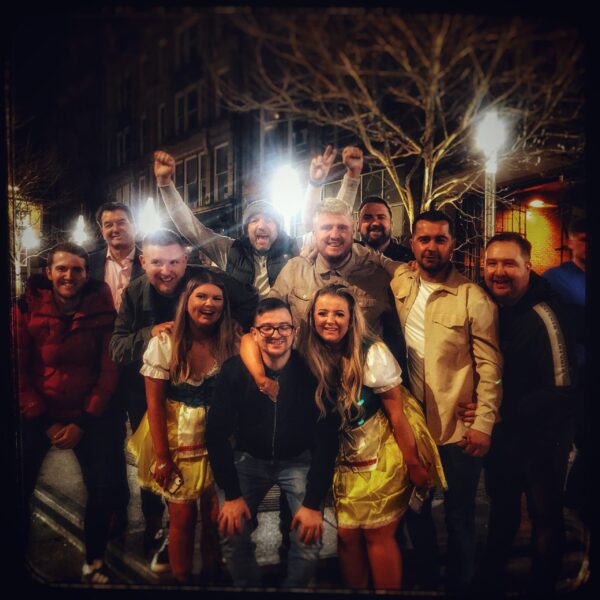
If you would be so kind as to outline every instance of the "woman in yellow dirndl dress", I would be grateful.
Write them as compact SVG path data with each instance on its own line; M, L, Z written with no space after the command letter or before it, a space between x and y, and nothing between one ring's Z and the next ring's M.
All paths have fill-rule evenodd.
M319 290L314 298L308 314L309 325L300 343L301 350L319 382L315 399L323 412L334 409L339 412L342 423L340 446L333 483L333 494L338 526L338 552L342 574L346 584L353 588L369 588L369 574L375 589L400 589L402 576L402 560L395 534L400 519L406 511L413 488L438 485L445 488L446 483L437 448L427 428L421 406L401 384L401 370L388 348L369 331L360 307L347 287L333 284Z
M189 581L192 567L195 525L197 517L197 500L200 499L203 520L201 549L203 568L216 567L220 557L207 555L210 546L218 551L218 535L215 520L218 508L204 437L207 412L212 394L213 383L223 361L237 352L238 337L231 317L225 288L220 279L208 270L193 277L188 283L179 301L171 334L163 333L151 339L146 350L141 371L145 378L148 410L138 428L129 440L129 448L137 459L138 479L141 486L166 497L169 513L169 560L173 576L181 582Z

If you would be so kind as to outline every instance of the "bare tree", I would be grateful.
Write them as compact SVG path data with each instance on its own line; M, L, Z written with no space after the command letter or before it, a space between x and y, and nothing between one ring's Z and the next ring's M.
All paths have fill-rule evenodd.
M474 128L484 110L495 109L511 123L510 144L502 153L503 169L522 169L562 155L576 160L583 150L581 43L575 30L519 18L497 19L459 15L406 15L395 9L354 9L284 10L249 9L228 16L243 35L243 76L212 70L221 98L231 111L249 111L259 109L296 115L322 126L334 126L358 136L369 156L385 169L411 222L420 211L458 203L465 193L478 188L484 160L472 149Z

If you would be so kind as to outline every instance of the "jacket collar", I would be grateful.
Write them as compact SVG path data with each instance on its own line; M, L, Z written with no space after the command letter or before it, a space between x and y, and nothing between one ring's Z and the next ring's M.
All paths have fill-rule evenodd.
M455 296L458 294L458 288L460 284L464 283L465 279L457 270L453 264L450 264L450 269L445 280L436 284L439 290L443 290ZM412 270L407 267L399 267L406 269L401 273L413 282L420 285L421 278L418 270ZM410 295L410 291L414 286L403 286L394 296L401 300Z

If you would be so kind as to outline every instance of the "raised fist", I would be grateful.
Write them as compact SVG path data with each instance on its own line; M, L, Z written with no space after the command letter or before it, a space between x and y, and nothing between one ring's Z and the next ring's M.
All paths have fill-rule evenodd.
M359 147L347 146L342 150L342 161L352 177L357 177L361 174L363 167L363 152Z
M169 184L175 171L175 160L169 153L162 151L156 151L154 154L154 172L158 185L164 186Z

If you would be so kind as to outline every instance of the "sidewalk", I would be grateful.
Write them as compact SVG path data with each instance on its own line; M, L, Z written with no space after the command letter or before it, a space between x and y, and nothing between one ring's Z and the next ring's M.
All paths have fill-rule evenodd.
M34 516L55 531L57 540L67 541L79 552L83 552L83 513L85 491L76 460L72 453L51 449L41 471L33 501ZM129 529L124 539L109 542L106 560L115 574L118 584L140 587L172 586L175 581L168 575L156 575L149 569L149 559L142 556L142 540L144 528L134 467L130 464L128 470L131 493L129 508ZM269 588L277 583L279 559L278 498L276 490L271 490L259 509L259 526L255 534L257 560L263 571L265 585ZM577 518L566 509L566 545L560 589L564 591L575 589L585 578L587 567L586 536ZM335 518L332 509L327 507L325 514L324 543L314 588L331 591L342 588L337 564ZM525 516L515 544L509 574L510 579L509 590L517 592L522 590L530 565L528 544L530 524ZM51 557L44 556L42 561L38 552L38 558L29 562L37 579L53 584L60 583L58 563L54 566ZM482 550L485 542L488 502L481 481L477 501L478 550ZM434 498L433 510L441 552L445 553L446 543L442 498ZM199 574L201 568L199 548L195 549L194 573ZM411 568L411 549L404 553L405 573ZM442 594L440 589L420 591L436 594ZM76 572L81 568L81 557ZM209 589L232 589L223 587Z

